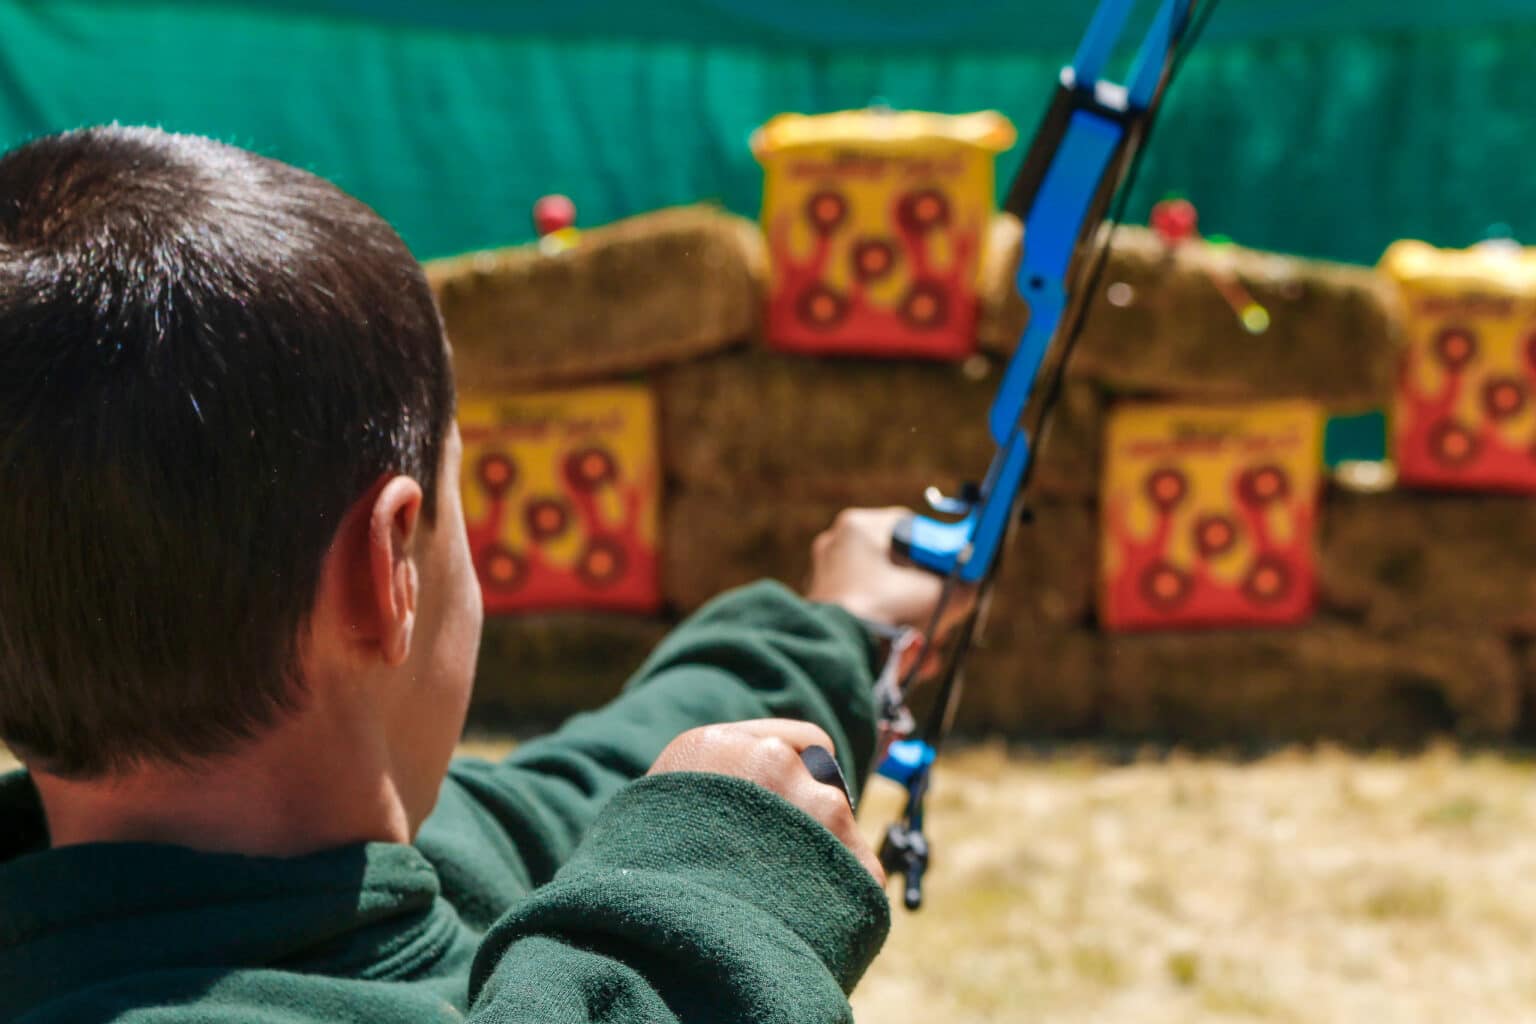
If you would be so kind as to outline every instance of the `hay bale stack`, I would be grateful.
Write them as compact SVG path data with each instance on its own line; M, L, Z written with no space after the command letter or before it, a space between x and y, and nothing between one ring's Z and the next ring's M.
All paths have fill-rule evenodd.
M1383 402L1390 392L1396 333L1390 301L1368 271L1196 244L1170 256L1148 231L1123 229L1101 284L1126 284L1114 306L1099 289L1033 477L1036 524L1021 530L1007 558L983 644L973 655L959 729L1040 737L1110 736L1215 745L1331 738L1359 743L1412 742L1439 730L1476 738L1509 736L1536 697L1536 518L1519 498L1328 495L1320 532L1321 612L1314 623L1294 630L1109 635L1095 629L1096 500L1105 412L1122 395L1216 400L1308 396L1343 409ZM731 587L765 577L803 584L813 537L846 505L916 504L927 484L949 487L983 473L994 450L984 416L1027 314L1013 289L1020 231L1016 219L998 218L983 265L982 354L967 364L806 358L737 343L757 335L765 257L751 222L692 207L644 217L588 233L580 249L552 258L524 248L436 263L430 274L457 346L460 378L471 389L524 389L645 373L658 395L664 476L662 591L675 618ZM476 710L482 720L538 726L611 697L666 630L665 621L594 615L505 619L488 624ZM1209 276L1236 272L1273 317L1267 334L1247 335Z
M752 335L758 326L766 261L763 242L753 222L698 205L661 211L585 232L578 247L552 256L528 246L465 255L428 264L427 272L455 347L457 373L462 389L527 389L625 375L724 348Z
M1068 371L1070 376L1116 392L1199 396L1211 400L1307 396L1340 407L1376 404L1390 394L1397 332L1389 297L1376 275L1369 270L1197 242L1171 252L1147 229L1127 227L1115 232L1113 249ZM1022 231L1016 219L1003 214L993 226L983 267L979 338L984 348L1006 354L1015 345L1028 316L1014 286ZM1271 315L1272 324L1264 334L1249 335L1212 280L1212 275L1236 275ZM1129 304L1120 307L1108 301L1108 288L1115 283L1130 287Z

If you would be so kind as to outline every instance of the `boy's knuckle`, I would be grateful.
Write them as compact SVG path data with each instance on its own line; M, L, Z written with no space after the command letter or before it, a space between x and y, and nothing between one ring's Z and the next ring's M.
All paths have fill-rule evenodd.
M781 738L775 737L762 737L757 740L755 753L767 764L777 769L781 769L785 766L797 760L798 756L793 746Z
M836 832L852 818L847 800L842 792L824 784L819 784L816 789L807 799L811 805L808 809L813 817Z

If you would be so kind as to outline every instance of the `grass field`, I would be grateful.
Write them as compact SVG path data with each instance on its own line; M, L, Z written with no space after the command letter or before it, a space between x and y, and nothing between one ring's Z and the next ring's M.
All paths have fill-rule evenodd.
M950 1024L1020 1021L1162 1024L1169 1022L1536 1022L1536 769L1522 757L1439 748L1414 757L1351 755L1333 751L1285 753L1247 764L1172 755L1113 765L1094 752L1012 757L999 745L958 752L943 764L930 812L936 851L926 907L914 916L898 910L890 942L853 999L859 1024L897 1024L913 1017ZM898 808L901 794L881 784L869 793L860 818L875 836ZM496 753L496 745L475 744L474 753Z
M1536 1022L1536 778L1523 759L1437 749L1416 757L1358 757L1335 752L1282 754L1251 764L1172 757L1113 767L1092 755L1010 759L999 747L967 752L944 766L930 827L938 845L927 906L917 916L898 914L890 943L853 1001L861 1024L901 1020L918 1007L924 1019L965 1024L1008 1021L1089 1022ZM873 833L900 801L884 790L869 797L863 819Z

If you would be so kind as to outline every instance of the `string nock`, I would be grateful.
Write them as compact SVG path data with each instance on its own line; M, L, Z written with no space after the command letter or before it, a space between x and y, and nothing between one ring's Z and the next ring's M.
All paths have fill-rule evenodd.
M904 880L903 899L905 907L912 912L919 909L922 903L922 885L929 858L928 844L921 829L898 823L889 827L879 853L880 862L888 876L900 875Z

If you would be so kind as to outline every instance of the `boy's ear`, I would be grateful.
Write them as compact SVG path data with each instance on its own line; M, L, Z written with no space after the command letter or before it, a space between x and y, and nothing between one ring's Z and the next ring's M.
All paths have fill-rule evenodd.
M325 556L311 629L311 639L319 643L316 654L325 651L348 660L381 658L390 665L400 664L409 654L418 599L418 574L414 555L423 502L421 486L410 477L392 476L379 481L349 507Z
M415 556L415 542L422 511L423 493L419 484L409 476L394 476L383 483L368 512L367 551L368 562L366 608L362 609L373 622L378 648L387 664L400 665L410 653L418 600L418 573Z

